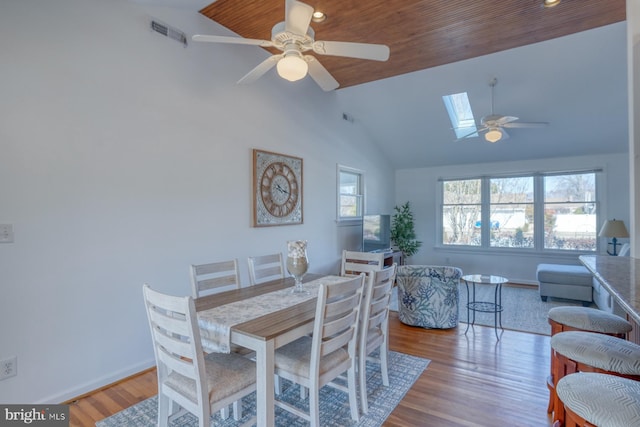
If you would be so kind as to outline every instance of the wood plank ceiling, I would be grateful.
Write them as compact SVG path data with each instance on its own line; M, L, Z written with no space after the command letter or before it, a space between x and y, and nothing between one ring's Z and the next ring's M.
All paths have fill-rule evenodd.
M378 0L359 1L331 0L304 0L304 2L325 13L328 18L323 22L310 24L315 32L315 40L342 41L387 44L391 52L388 62L381 62L339 57L315 55L340 84L342 88L467 59L571 34L626 20L626 0L562 0L559 5L549 8L542 7L542 0ZM272 26L284 20L284 0L218 0L201 10L202 14L243 37L270 40Z

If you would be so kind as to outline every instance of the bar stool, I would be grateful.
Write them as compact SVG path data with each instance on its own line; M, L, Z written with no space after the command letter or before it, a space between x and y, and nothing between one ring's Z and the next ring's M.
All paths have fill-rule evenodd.
M578 426L595 427L627 427L640 425L640 383L629 379L598 373L575 373L562 378L557 385L557 394L564 407L564 419L558 420L554 423L554 427L574 427Z
M554 387L551 391L554 401L554 420L564 420L564 407L556 392L557 385L560 380L570 374L577 372L595 372L609 374L640 381L640 345L619 338L597 333L577 331L559 332L551 338L554 370L553 375Z
M632 325L627 321L621 317L598 309L584 307L564 306L550 309L548 313L548 321L551 326L551 336L563 331L584 331L604 334L614 336L620 338L625 338L627 333L632 330ZM553 390L554 386L553 375L553 350L551 353L550 374L547 379L547 386L550 392L547 412L550 413L554 411L554 395Z

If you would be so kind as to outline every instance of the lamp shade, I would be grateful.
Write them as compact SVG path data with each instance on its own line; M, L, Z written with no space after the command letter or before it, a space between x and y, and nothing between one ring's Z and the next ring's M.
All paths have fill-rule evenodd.
M620 238L625 238L630 236L623 220L606 220L599 233L599 237Z

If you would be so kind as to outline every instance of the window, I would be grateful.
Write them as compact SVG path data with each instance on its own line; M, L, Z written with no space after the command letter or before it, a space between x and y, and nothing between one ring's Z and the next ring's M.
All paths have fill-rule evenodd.
M479 246L481 243L479 225L481 221L482 214L481 195L481 179L470 179L466 180L445 181L443 185L444 192L443 199L443 227L442 232L444 244L453 245L462 245Z
M534 195L533 191L534 183L533 177L489 178L490 192L490 247L517 247L534 248Z
M595 250L596 245L597 229L595 190L595 174L591 173L548 176L544 177L544 228L545 232L544 247L548 249L589 250Z
M350 168L344 166L338 165L338 198L337 221L362 220L363 216L363 209L364 177L363 172L356 169Z
M476 132L477 130L472 110L469 102L467 92L443 96L443 101L449 115L451 123L457 138L460 138L468 136L478 136Z
M488 177L442 181L441 241L443 245L462 245L472 247L551 250L595 251L597 244L597 210L596 183L597 171L536 174L521 176Z

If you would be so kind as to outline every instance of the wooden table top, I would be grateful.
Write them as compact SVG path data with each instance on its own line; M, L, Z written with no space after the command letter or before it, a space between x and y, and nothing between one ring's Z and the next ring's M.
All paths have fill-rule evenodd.
M312 298L301 303L279 311L261 316L246 322L233 326L232 331L240 332L258 339L267 340L272 339L306 323L312 323L315 316L317 298ZM234 302L250 298L294 286L294 279L290 277L284 278L256 285L228 291L195 299L196 312L210 309ZM325 275L313 274L306 274L305 282L325 277Z

